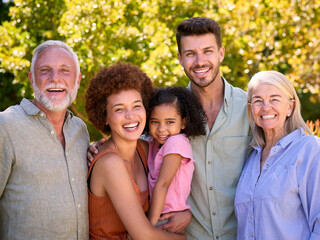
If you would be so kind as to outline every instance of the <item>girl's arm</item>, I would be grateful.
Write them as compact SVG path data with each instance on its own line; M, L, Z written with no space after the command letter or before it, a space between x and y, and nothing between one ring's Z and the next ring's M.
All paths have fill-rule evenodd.
M178 154L169 154L165 156L164 155L160 170L159 175L154 188L153 190L150 209L148 213L148 217L151 223L151 224L155 226L158 221L162 211L166 197L168 189L179 167L181 162L182 156Z
M163 239L186 239L184 235L173 234L156 228L152 226L146 217L131 180L130 176L123 160L121 157L115 154L108 154L108 157L102 157L99 162L98 160L94 169L96 170L95 174L101 181L104 188L111 200L116 211L125 227L134 240Z

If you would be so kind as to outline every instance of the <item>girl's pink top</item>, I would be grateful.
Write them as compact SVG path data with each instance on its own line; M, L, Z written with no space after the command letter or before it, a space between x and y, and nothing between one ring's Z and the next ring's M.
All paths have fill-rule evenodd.
M149 145L148 163L149 171L148 177L150 200L151 201L153 190L159 175L163 157L169 154L178 154L182 156L180 167L178 169L175 176L172 181L169 187L166 198L163 208L162 213L166 213L174 211L182 211L191 208L187 200L190 192L190 187L193 173L194 169L194 161L190 143L188 139L184 134L180 134L169 137L159 150L159 143L151 137L148 139Z

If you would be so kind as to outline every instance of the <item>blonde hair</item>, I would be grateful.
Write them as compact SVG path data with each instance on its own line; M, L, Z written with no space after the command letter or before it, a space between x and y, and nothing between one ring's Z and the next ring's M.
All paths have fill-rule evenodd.
M287 117L285 124L285 132L288 134L292 132L297 129L302 128L311 135L310 130L304 121L301 115L301 105L297 94L292 84L286 76L279 72L275 71L262 71L255 74L251 79L248 85L247 95L247 99L248 103L251 103L252 94L253 90L257 87L262 83L270 84L278 89L290 99L295 101L294 107L291 115ZM250 145L253 146L265 146L265 141L263 129L255 124L252 114L250 110L248 110L248 115L249 121L253 134L253 139Z

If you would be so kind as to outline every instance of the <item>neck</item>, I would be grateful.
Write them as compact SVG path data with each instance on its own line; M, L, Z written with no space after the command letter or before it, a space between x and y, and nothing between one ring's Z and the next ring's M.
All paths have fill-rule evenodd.
M192 92L196 94L198 97L206 113L207 117L207 121L210 129L211 129L222 106L224 101L224 83L220 75L218 75L218 76L209 86L205 87L199 87L194 84L191 81L191 88Z
M270 148L274 146L280 140L287 135L283 128L283 130L282 131L278 131L273 129L266 131L264 129L265 141L265 148Z
M127 141L111 136L110 140L113 144L115 149L120 155L121 157L129 162L134 162L135 153L136 153L137 144L137 140L129 141Z

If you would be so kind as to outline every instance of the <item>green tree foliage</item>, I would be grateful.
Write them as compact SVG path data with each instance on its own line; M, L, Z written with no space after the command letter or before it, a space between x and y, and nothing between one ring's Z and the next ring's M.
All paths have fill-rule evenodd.
M241 0L194 1L190 0L156 0L150 1L140 0L16 0L9 13L10 20L2 22L0 29L0 72L1 84L0 96L2 101L5 91L10 91L11 95L6 95L6 100L0 103L1 110L14 102L18 103L22 97L30 98L32 93L27 76L34 47L46 39L60 39L67 42L79 56L83 77L77 100L71 109L88 123L84 107L85 90L92 76L103 66L107 66L118 61L129 61L141 67L153 80L156 86L187 85L188 80L179 64L175 39L175 27L184 19L195 16L204 16L214 18L222 26L223 44L226 49L226 55L222 65L222 73L233 85L246 89L248 81L255 72L263 70L277 70L287 75L296 87L303 104L303 117L313 120L320 117L320 96L319 92L320 76L319 62L320 54L320 4L318 0L255 0L251 1ZM94 133L92 126L88 124L90 132ZM93 139L100 137L95 133Z

